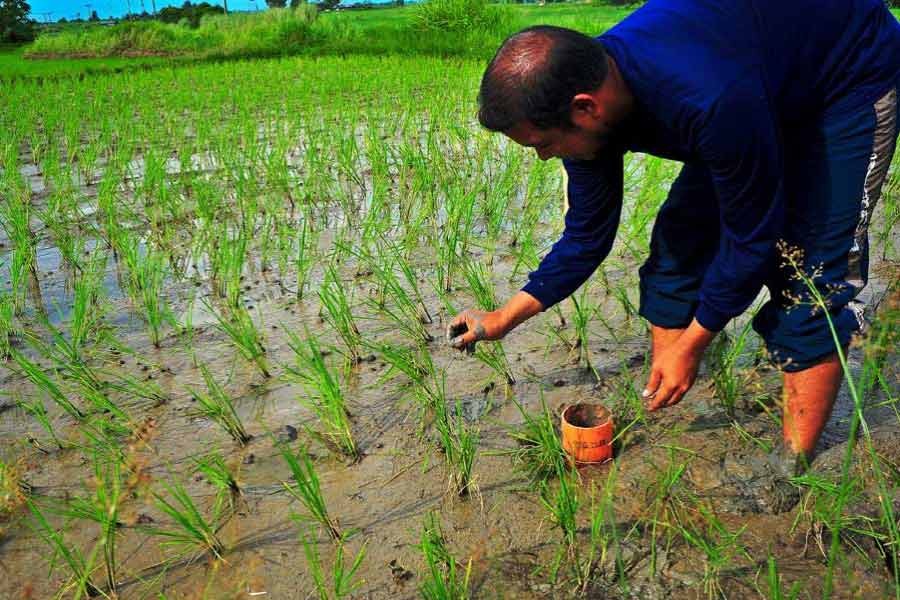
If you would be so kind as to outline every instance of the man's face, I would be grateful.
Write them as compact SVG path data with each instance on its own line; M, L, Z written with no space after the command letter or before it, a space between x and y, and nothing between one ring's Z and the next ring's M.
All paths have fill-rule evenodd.
M573 127L564 129L560 128L540 129L528 122L521 122L503 133L518 144L527 147L533 148L541 160L547 160L551 158L560 158L574 160L594 160L606 144L608 130L598 131L582 127L576 122Z

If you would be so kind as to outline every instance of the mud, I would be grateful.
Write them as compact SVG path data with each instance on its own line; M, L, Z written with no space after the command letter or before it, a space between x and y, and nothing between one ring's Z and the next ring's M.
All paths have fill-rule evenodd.
M115 328L118 344L98 352L97 366L156 383L166 395L163 403L121 395L117 400L144 429L143 441L127 446L127 457L149 484L179 479L204 510L211 510L215 494L212 485L194 472L193 459L217 448L237 475L242 497L219 532L228 549L224 560L171 555L146 528L167 521L144 486L125 501L118 545L121 598L308 598L315 590L299 536L312 529L293 518L302 509L283 492L290 475L275 442L306 447L314 456L329 510L347 536L349 557L366 545L355 598L415 598L427 570L418 547L423 520L430 511L438 512L451 550L463 566L470 563L473 598L565 598L577 592L593 598L773 597L766 581L769 554L775 556L784 593L796 584L806 598L821 598L830 538L815 491L785 483L769 468L768 449L780 436L777 371L748 359L744 393L735 410L726 410L714 396L707 366L683 401L671 409L645 414L628 397L644 388L649 350L644 324L598 284L590 292L604 323L591 322L589 342L593 371L577 364L572 351L555 333L572 334L552 312L530 320L503 342L518 383L508 388L486 366L447 347L443 333L452 315L433 294L427 297L431 356L446 375L447 395L481 431L472 495L462 500L449 489L445 462L403 380L385 378L389 367L372 353L350 369L345 389L361 460L349 465L316 440L317 419L299 400L304 388L282 374L293 359L287 332L305 330L337 344L311 300L299 302L283 282L291 277L249 260L243 299L263 325L267 355L277 374L266 381L231 348L200 301L212 293L202 262L195 264L184 249L182 274L167 284L167 299L179 316L192 316L190 343L172 331L157 349L149 345L141 319L121 289L119 266L111 256L104 281L108 324ZM558 423L562 408L580 402L606 405L620 430L614 463L580 468L581 525L588 523L592 499L613 486L608 549L599 556L592 583L579 590L565 574L553 581L550 574L561 540L533 484L514 469L507 453L516 446L508 431L523 421L512 400L536 415L545 401ZM24 479L35 498L66 499L92 491L92 466L80 448L55 449L33 419L14 404L35 392L9 364L0 365L0 458L23 466ZM849 464L861 483L846 512L881 534L879 489L868 471L873 451L887 468L894 506L900 470L900 438L894 405L884 400L897 397L896 351L884 371L891 394L876 391L866 404L873 445L858 444ZM22 508L0 524L0 598L50 598L66 583L63 567L49 572L50 551L29 527ZM881 546L855 526L842 534L834 598L877 598L893 595L894 583ZM46 236L38 248L36 274L24 322L38 328L43 313L54 323L66 323L71 307L71 279L58 250ZM204 386L198 364L206 364L232 397L252 439L240 448L217 425L196 416L190 390ZM829 482L839 481L847 449L847 399L840 401L811 471ZM341 281L353 294L365 338L391 336L362 302L378 290L347 263ZM53 520L67 540L88 552L97 541L97 527L83 521ZM519 280L509 281L515 260L501 247L491 264L499 298L515 292ZM632 304L637 304L636 261L620 243L613 251ZM64 440L78 440L75 424L62 414L50 413L57 433ZM323 534L315 538L326 564L334 558L333 544ZM687 542L681 531L693 532L716 546L711 550ZM429 277L435 259L423 251L418 268ZM471 303L463 290L453 290L455 305ZM39 172L30 172L35 193L42 194ZM83 197L95 196L96 185L84 182ZM572 306L565 302L561 315L572 324ZM884 290L888 281L874 277L872 286ZM557 229L547 224L543 235L550 241ZM321 265L315 266L314 286L322 281ZM588 412L585 427L603 419ZM585 543L591 534L583 525L578 538ZM5 262L9 248L0 248L0 261Z

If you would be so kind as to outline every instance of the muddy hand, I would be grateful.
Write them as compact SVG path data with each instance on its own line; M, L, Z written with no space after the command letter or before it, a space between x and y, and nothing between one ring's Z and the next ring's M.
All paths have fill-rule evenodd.
M496 311L488 312L473 310L466 310L453 319L447 329L447 339L449 344L456 349L474 353L476 342L484 340L495 340L501 338L506 332L507 328Z

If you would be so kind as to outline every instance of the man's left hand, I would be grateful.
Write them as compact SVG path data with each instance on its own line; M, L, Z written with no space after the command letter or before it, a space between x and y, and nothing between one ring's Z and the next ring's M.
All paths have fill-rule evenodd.
M696 378L703 352L715 335L715 333L704 328L695 320L677 339L661 352L654 353L649 380L643 392L644 399L648 402L647 407L652 411L677 404L692 386Z

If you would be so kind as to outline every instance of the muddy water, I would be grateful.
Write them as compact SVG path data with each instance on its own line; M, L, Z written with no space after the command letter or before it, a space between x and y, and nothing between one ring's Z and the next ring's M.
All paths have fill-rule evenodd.
M180 479L205 511L214 503L213 486L192 472L193 458L218 448L235 471L244 495L219 533L229 550L224 561L173 557L145 529L168 523L143 485L125 502L118 546L121 597L216 598L308 598L314 589L299 535L310 530L326 563L333 558L333 544L294 517L303 510L282 489L290 474L273 441L274 436L297 447L302 441L313 452L329 510L349 537L348 554L366 548L355 598L414 598L427 572L418 545L423 521L431 510L439 514L450 549L463 565L471 561L471 595L482 598L567 598L575 586L564 577L552 582L549 571L561 538L534 488L502 453L514 447L507 430L523 419L493 373L469 357L452 352L440 342L448 317L435 297L426 298L433 315L431 354L447 375L448 397L460 400L465 418L481 427L480 451L474 469L477 493L462 500L448 490L448 472L430 430L420 427L417 408L400 378L384 382L387 366L373 355L351 369L345 389L362 460L351 465L337 459L303 429L317 430L316 418L298 401L305 391L296 383L280 376L266 381L234 352L197 301L193 305L193 354L172 334L156 349L148 345L142 324L117 285L116 265L111 259L106 280L111 319L122 344L134 352L107 355L102 365L157 383L169 397L165 404L120 399L135 420L146 424L145 440L128 447L129 458L151 483ZM601 559L588 597L694 598L710 596L754 597L766 589L767 555L775 555L784 591L796 584L810 599L821 595L829 537L793 488L784 490L773 477L761 445L778 439L779 426L761 406L777 413L778 374L761 366L748 379L745 396L732 417L714 399L706 372L680 405L649 416L620 437L615 464L581 469L581 525L587 525L591 491L612 486L614 535L609 535L610 551ZM603 402L619 424L629 423L638 409L626 402L623 385L642 389L647 348L643 324L597 286L591 296L616 337L598 323L591 324L590 349L598 376L572 362L572 355L549 330L560 327L552 312L529 321L503 342L518 381L510 393L528 412L539 412L542 397L557 417L564 406L580 402ZM33 419L14 408L0 414L0 453L7 462L19 460L37 498L65 498L91 490L91 465L78 450L54 450ZM275 366L293 361L286 332L309 330L336 344L311 303L297 303L272 273L248 272L244 299L263 322L268 357ZM64 567L48 575L49 550L20 519L11 519L0 536L0 598L50 598L65 583ZM230 392L253 440L241 449L215 424L196 416L189 391L204 386L196 363L206 364ZM837 597L877 598L891 593L891 577L869 554L848 551L838 570ZM43 305L57 307L58 322L65 322L70 297L58 251L46 243L38 252L39 289ZM894 420L881 409L869 421L887 461L900 462ZM710 578L712 559L673 531L697 531L720 543L728 558ZM822 472L833 474L842 448L840 406L825 445ZM63 529L66 539L87 551L97 542L97 526L75 521ZM173 282L170 302L178 312L188 311L187 298L208 293L208 288ZM34 391L8 366L0 366L0 381L7 396L30 395ZM361 316L367 313L360 301L373 291L366 281L347 272L344 283L354 293ZM500 252L494 262L495 282L506 282L513 263ZM72 422L53 414L57 434L64 439L77 439ZM362 319L364 336L383 336L383 324ZM727 545L723 531L740 532L738 544ZM513 293L515 285L501 283L500 297ZM668 489L661 482L671 473L681 473ZM861 513L867 509L863 495L856 499ZM637 282L625 271L633 296ZM457 294L456 304L467 305L465 295ZM714 529L706 510L723 529Z

